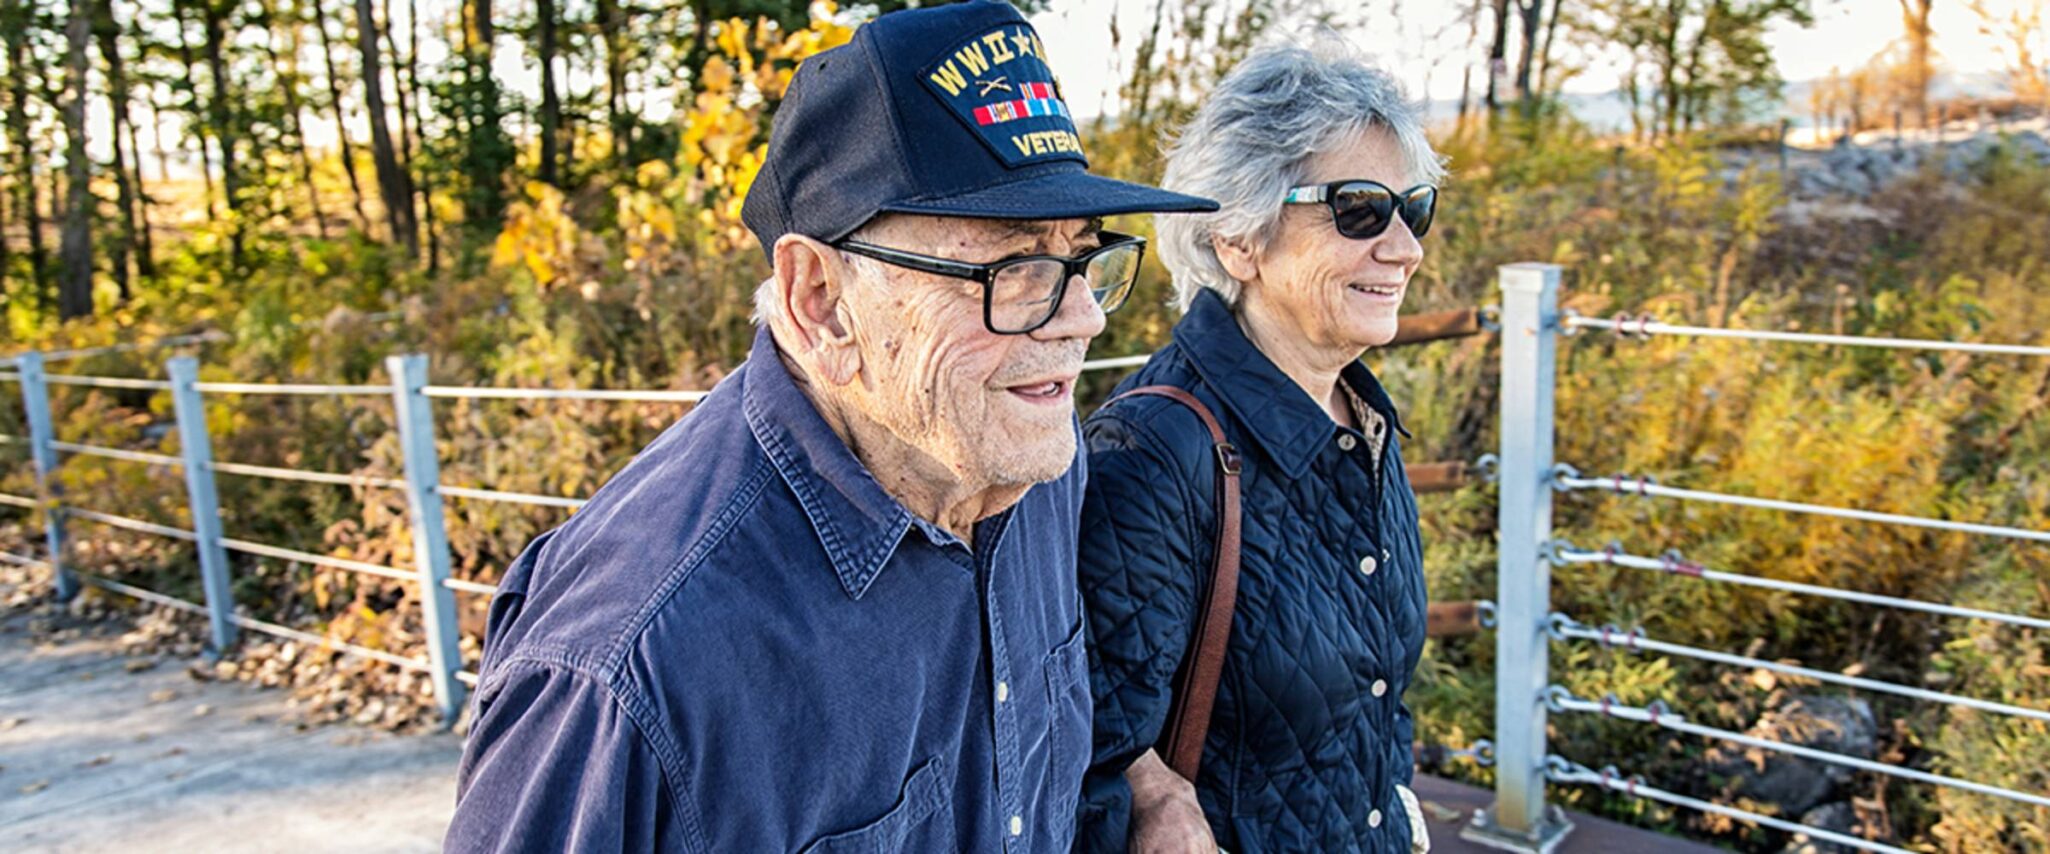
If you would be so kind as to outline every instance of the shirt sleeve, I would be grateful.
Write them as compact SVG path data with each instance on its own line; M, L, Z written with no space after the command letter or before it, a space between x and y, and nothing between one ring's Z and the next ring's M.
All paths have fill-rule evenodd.
M1078 570L1087 618L1095 709L1092 758L1078 806L1076 851L1126 851L1131 807L1124 771L1158 740L1169 715L1175 678L1192 636L1197 596L1214 548L1206 521L1213 515L1205 489L1200 500L1187 485L1188 477L1154 437L1114 416L1101 414L1086 424L1090 468L1079 541Z
M481 694L459 771L457 805L443 848L447 852L520 851L553 852L696 851L685 837L658 757L610 689L581 673L513 662L498 683Z

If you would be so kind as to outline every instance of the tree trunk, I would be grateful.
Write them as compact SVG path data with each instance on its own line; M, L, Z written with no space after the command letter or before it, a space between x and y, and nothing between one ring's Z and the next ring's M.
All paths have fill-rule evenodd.
M86 100L89 94L88 77L92 10L84 3L73 3L66 25L69 97L63 110L67 147L66 158L67 198L60 252L63 271L59 289L59 318L65 320L92 315L93 252L90 228L94 202L90 187L91 170L87 150L86 127Z
M412 214L412 189L410 180L400 166L388 126L382 86L382 74L378 43L378 28L370 0L356 0L355 6L365 102L372 138L373 160L388 223L394 238L402 244L409 258L417 260L419 256L419 237Z
M409 193L405 201L408 221L417 225L420 216L417 184L413 183L414 117L410 107L412 101L407 71L412 63L399 49L389 0L381 0L385 28L382 35L393 65L392 71L399 129L398 142L398 160L401 173L407 176Z
M0 295L5 295L8 291L7 286L7 274L11 267L12 253L8 235L10 223L9 211L11 194L0 191ZM6 149L6 137L0 134L0 163L4 163L11 152Z
M537 20L538 59L540 63L541 95L541 153L538 174L539 180L550 185L561 186L561 180L557 172L562 122L562 113L553 66L556 54L556 8L553 0L536 0Z
M119 300L125 304L131 296L129 273L129 257L138 246L136 193L123 144L123 129L129 127L129 109L130 97L123 59L118 45L119 27L114 15L112 0L101 0L97 5L95 27L99 50L107 65L108 96L113 120L112 154L122 226L121 239L115 243L110 264L118 289ZM148 263L138 263L138 274L149 276Z
M243 264L246 227L243 217L243 180L237 160L238 135L225 54L229 37L227 15L232 13L232 7L225 7L217 0L201 0L205 35L204 50L214 92L209 108L209 121L217 141L221 161L225 202L231 220L230 237L230 255L233 266L239 269Z
M6 7L6 26L0 28L5 34L11 93L7 118L8 130L13 143L13 153L17 159L14 175L21 196L20 214L26 227L32 278L31 290L38 304L47 306L47 293L51 272L44 232L39 191L36 181L38 159L28 111L31 91L28 58L29 27L31 12L20 0L9 0Z
M1660 98L1662 110L1664 132L1668 137L1676 133L1680 98L1677 84L1678 64L1678 41L1684 0L1668 0L1661 24L1661 46L1659 57L1661 80ZM1654 135L1658 134L1657 125L1655 121Z
M354 147L350 139L342 96L342 87L329 35L325 27L325 16L316 5L312 21L319 33L330 97L330 102L336 121L341 161L352 193L353 207L360 228L367 236L371 229L365 208L364 197L354 158ZM298 11L295 3L294 12Z
M301 81L297 66L300 44L298 33L300 23L295 19L286 18L281 22L288 29L290 57L280 57L273 42L275 26L267 26L262 46L276 75L284 104L284 130L290 135L299 161L302 180L306 188L317 235L324 241L328 237L324 213L316 183L312 158L303 130L302 109L298 94ZM261 0L261 6L267 24L281 23L272 0Z
M1483 0L1474 0L1468 14L1469 32L1463 55L1461 92L1457 115L1457 126L1463 131L1471 109L1473 91L1471 77L1473 53L1478 39L1480 18Z
M126 131L134 193L136 223L135 228L135 262L138 275L144 278L155 277L154 249L149 207L150 203L143 168L143 154L133 113L127 122Z
M186 73L179 83L189 99L189 112L192 118L191 137L197 144L202 165L205 202L208 221L220 218L215 203L215 190L212 155L208 146L209 139L204 102L198 87L198 61L192 49L186 30L186 3L181 0L173 0L172 9L180 59Z
M1932 76L1930 43L1933 34L1930 28L1930 17L1935 0L1899 0L1909 52L1909 97L1923 127L1931 127L1931 110L1928 92Z
M419 49L419 34L417 0L408 0L408 49L405 63L406 86L410 94L411 129L413 133L420 135L420 146L425 149L423 102L418 89L417 65ZM433 204L433 186L430 171L423 167L415 172L408 142L407 172L419 176L420 208L424 216L424 228L428 243L428 270L431 275L439 270L439 243ZM402 101L402 110L406 109Z
M1501 105L1498 83L1506 70L1507 44L1509 31L1508 26L1509 0L1495 0L1493 7L1494 15L1494 32L1489 55L1488 79L1485 98L1485 102L1491 115L1498 111Z
M1544 0L1518 0L1522 26L1522 51L1519 59L1516 80L1516 96L1525 106L1525 115L1531 115L1534 104L1531 94L1532 74L1539 41L1539 33L1544 14Z
M501 126L501 107L496 80L492 73L494 31L492 0L469 0L464 50L465 74L462 114L465 124L465 172L468 185L464 204L465 220L473 227L487 227L502 218L504 206L502 185L512 148Z
M626 77L623 40L624 14L617 0L597 0L597 11L602 38L606 52L608 91L608 122L612 155L616 167L624 167L631 140L632 126L625 107Z
M1538 71L1535 84L1539 98L1549 97L1551 82L1552 46L1565 0L1554 0L1551 14L1546 25L1538 60Z

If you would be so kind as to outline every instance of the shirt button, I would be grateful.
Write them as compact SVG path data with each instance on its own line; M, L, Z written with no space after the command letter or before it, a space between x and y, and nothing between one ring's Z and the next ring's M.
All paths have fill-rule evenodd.
M1341 450L1346 451L1350 451L1354 449L1356 441L1352 435L1348 434L1342 434L1338 440L1338 444Z
M996 699L999 704L1007 702L1009 693L1008 683L999 681L996 687Z
M1379 568L1376 560L1373 556L1369 555L1362 558L1359 565L1360 571L1365 575L1372 576Z
M1369 826L1373 828L1378 828L1382 822L1382 813L1377 809L1370 812L1368 819Z
M1381 697L1385 695L1388 687L1386 681L1381 679L1376 679L1371 686L1371 692L1374 697Z
M1021 835L1023 830L1023 826L1022 817L1014 815L1009 819L1009 826L1010 834L1015 837Z

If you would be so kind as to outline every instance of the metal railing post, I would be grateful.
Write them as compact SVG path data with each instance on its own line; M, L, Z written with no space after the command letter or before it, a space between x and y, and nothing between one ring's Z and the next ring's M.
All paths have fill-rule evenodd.
M195 357L175 357L165 363L172 393L192 527L215 656L225 655L235 640L237 627L231 619L234 607L221 519L203 395L197 388L199 366Z
M47 559L52 571L58 600L67 601L76 596L80 589L79 579L64 565L64 516L59 500L61 491L56 481L57 461L43 354L35 351L18 355L15 365L23 397L37 491L45 528Z
M1548 684L1548 645L1543 626L1549 612L1550 567L1543 550L1551 534L1556 335L1561 331L1557 304L1562 268L1553 264L1519 263L1498 268L1502 293L1499 452L1497 640L1495 725L1496 797L1492 807L1479 811L1461 836L1499 849L1544 853L1555 848L1573 827L1560 811L1547 809L1545 798L1546 720L1543 693Z
M431 403L422 390L427 384L428 357L418 354L387 357L386 369L393 386L395 413L402 447L403 463L424 622L428 638L432 679L444 725L454 723L464 702L465 686L455 677L462 664L457 614L452 590L445 583L450 577L451 556L439 486L439 468Z

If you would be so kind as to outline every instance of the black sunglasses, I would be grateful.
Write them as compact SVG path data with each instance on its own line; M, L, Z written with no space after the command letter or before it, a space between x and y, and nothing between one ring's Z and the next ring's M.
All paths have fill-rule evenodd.
M1136 280L1146 242L1144 238L1108 232L1098 232L1102 245L1076 256L1030 255L1012 257L985 264L928 256L853 240L842 240L832 245L841 250L908 269L982 283L984 327L995 334L1026 334L1041 328L1057 314L1071 279L1082 276L1105 315L1116 311L1127 299Z
M1287 204L1305 204L1326 203L1332 211L1334 224L1340 234L1352 239L1370 239L1383 233L1399 213L1414 237L1421 238L1427 234L1434 218L1439 188L1429 184L1421 184L1398 193L1384 184L1367 179L1352 179L1291 188L1283 201Z

